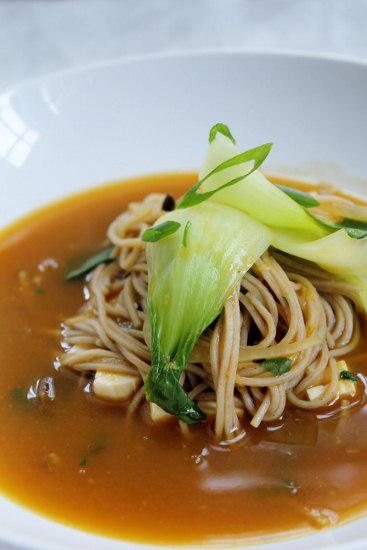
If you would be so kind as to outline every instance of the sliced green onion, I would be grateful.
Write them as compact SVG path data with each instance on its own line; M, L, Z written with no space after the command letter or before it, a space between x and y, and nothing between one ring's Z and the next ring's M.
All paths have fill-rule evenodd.
M180 228L180 224L174 221L167 221L152 227L146 230L141 238L145 242L156 242L176 232Z
M309 193L305 192L279 184L275 184L276 187L281 190L300 205L306 208L314 207L319 206L320 203L313 197Z
M215 138L218 132L222 134L230 139L235 146L236 142L229 128L226 124L222 123L217 123L210 129L209 138L209 143L213 143L212 142Z
M188 220L185 226L183 236L183 240L182 242L184 247L188 246L187 245L187 238L188 232L191 226L192 225L190 221Z
M237 155L225 161L218 166L195 184L184 196L177 208L179 209L192 207L205 201L221 190L237 184L251 174L260 167L268 155L272 147L273 143L267 143ZM245 170L244 174L229 181L214 190L202 193L197 193L202 184L210 177L228 168L254 161L253 167Z

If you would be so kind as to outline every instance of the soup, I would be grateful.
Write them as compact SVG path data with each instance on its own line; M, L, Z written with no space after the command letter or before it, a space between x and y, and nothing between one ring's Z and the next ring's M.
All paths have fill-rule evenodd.
M361 374L357 395L344 407L339 401L323 410L302 410L290 405L280 419L254 427L244 422L244 432L234 445L220 443L213 438L213 422L191 426L188 435L182 433L177 422L155 426L150 420L146 404L141 405L133 415L126 415L126 408L94 398L89 379L59 366L60 348L60 324L74 315L84 303L85 280L65 281L65 272L84 258L104 247L107 227L129 202L143 199L149 192L172 193L177 198L196 181L194 174L171 174L143 178L90 191L45 208L7 229L1 236L0 309L1 316L0 341L2 371L0 397L0 485L5 495L39 513L74 527L127 540L171 544L292 534L345 521L364 510L367 503L367 425L363 403L363 376L366 372L363 336L359 346L347 359L350 370ZM48 377L48 400L31 399L37 392L37 381Z

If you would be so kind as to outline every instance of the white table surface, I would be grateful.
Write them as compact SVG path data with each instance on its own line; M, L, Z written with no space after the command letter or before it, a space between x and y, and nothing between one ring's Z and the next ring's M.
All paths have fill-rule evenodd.
M127 55L178 50L219 49L231 49L285 51L305 51L357 58L367 60L367 0L0 0L0 89L6 88L19 81L40 76L49 72Z

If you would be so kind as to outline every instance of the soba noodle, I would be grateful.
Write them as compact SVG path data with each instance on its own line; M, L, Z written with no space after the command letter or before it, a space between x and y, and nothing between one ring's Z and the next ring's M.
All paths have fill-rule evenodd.
M274 251L264 254L244 277L226 303L221 315L201 337L194 349L182 380L190 395L204 412L215 417L215 434L218 439L231 439L240 429L243 416L248 416L253 427L281 417L288 403L303 409L319 409L338 399L339 368L336 361L356 347L361 334L356 309L357 290L353 285L336 278L315 266ZM126 211L114 220L108 230L108 238L115 247L115 261L107 265L100 265L89 275L87 283L89 298L76 316L66 320L63 327L64 353L61 358L61 364L82 373L102 371L121 374L137 374L142 382L128 406L131 413L144 401L144 379L150 367L150 330L147 309L148 272L145 254L145 244L141 239L142 233L160 217L164 195L152 194L139 203L131 203ZM279 375L268 371L258 361L281 357L292 357L292 369ZM323 390L317 398L309 400L307 389L322 384ZM336 200L339 208L351 207L349 203ZM328 194L321 203L330 206L332 197Z

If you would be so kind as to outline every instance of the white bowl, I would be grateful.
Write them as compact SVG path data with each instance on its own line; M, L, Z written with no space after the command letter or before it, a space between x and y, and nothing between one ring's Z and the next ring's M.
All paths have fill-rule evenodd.
M367 88L367 65L315 57L248 53L213 53L161 56L126 60L53 75L45 79L23 85L0 96L0 223L4 224L35 207L74 191L107 181L144 173L197 168L205 152L208 128L216 121L227 122L244 148L271 140L275 143L267 169L339 183L357 192L366 192L367 161L366 146L367 124L366 94ZM145 547L92 535L71 529L43 518L0 497L0 541L5 549L10 544L24 548L116 549ZM292 541L266 545L270 549L349 548L367 548L367 517L350 524Z

